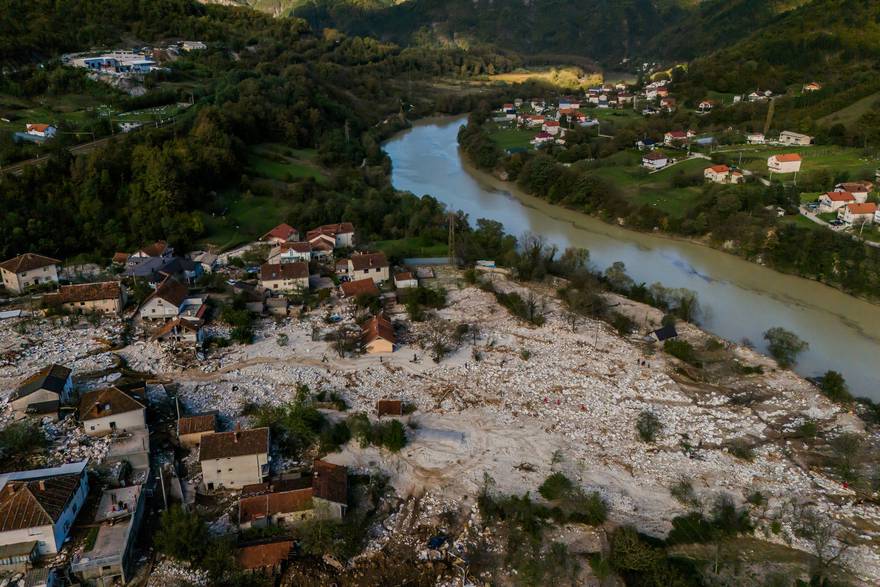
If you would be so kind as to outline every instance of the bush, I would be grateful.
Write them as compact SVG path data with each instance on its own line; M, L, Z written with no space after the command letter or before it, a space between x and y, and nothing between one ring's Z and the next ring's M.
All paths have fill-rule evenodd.
M0 460L5 462L11 459L18 459L23 456L35 453L42 453L47 447L47 440L40 427L33 423L24 420L10 424L0 432Z
M619 312L613 312L610 317L610 323L616 330L619 335L626 336L632 333L637 323L628 316Z
M798 355L809 348L808 343L802 340L795 334L780 327L775 327L767 330L764 334L764 338L768 343L768 351L772 357L776 360L780 367L787 368L796 364Z
M699 501L690 480L686 478L682 478L670 487L670 494L683 505L690 507L695 507L699 506Z
M847 385L843 376L838 371L829 370L820 378L819 387L823 394L834 402L845 403L852 403L853 397L850 393Z
M669 354L685 362L694 366L701 367L701 362L697 359L695 350L691 344L684 340L674 339L669 339L664 342L664 351Z
M637 431L642 441L647 442L654 442L657 436L662 430L663 426L656 414L648 410L644 410L639 415L636 424Z
M562 472L557 472L550 475L542 484L539 488L540 495L546 499L551 501L560 499L574 489L574 485Z
M737 439L730 443L728 449L731 454L738 458L749 461L753 460L754 456L753 448L745 439Z
M399 452L407 443L406 432L399 420L392 420L385 422L372 423L364 412L358 412L347 419L347 427L350 432L351 437L357 440L362 448L372 445L384 447L392 452Z

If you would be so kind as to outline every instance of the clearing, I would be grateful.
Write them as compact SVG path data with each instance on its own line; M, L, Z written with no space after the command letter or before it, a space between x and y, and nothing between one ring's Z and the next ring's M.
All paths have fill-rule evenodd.
M311 178L321 182L326 180L326 175L316 162L316 151L312 149L295 149L276 143L265 143L250 147L248 154L248 164L247 173L267 179L284 182L292 182L298 179Z

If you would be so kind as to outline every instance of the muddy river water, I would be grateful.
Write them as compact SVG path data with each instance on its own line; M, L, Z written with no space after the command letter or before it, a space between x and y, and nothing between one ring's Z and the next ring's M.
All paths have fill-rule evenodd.
M384 146L393 161L392 181L396 188L420 195L430 194L451 208L464 211L471 219L488 218L501 222L509 233L519 236L530 231L563 248L570 246L588 248L593 265L603 269L615 261L623 261L634 280L648 284L659 282L668 287L683 287L696 291L705 314L700 324L707 330L729 340L738 341L747 337L763 350L762 333L770 327L781 326L798 334L811 345L800 357L796 370L805 375L817 375L831 368L843 373L853 392L880 401L880 307L848 296L834 289L812 281L780 273L705 246L661 236L630 231L560 207L554 206L520 192L514 186L472 168L461 159L455 134L465 121L464 117L423 120L389 140Z

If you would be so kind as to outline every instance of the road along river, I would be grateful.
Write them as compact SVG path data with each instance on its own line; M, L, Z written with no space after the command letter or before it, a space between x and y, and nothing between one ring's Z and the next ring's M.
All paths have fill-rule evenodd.
M796 370L803 375L818 375L831 368L843 373L854 394L880 400L880 306L862 301L819 283L780 273L708 247L682 240L627 230L545 202L521 192L515 186L474 169L461 158L457 143L457 131L465 121L464 116L421 120L383 145L393 162L392 182L396 188L434 197L451 208L466 212L473 223L479 218L498 220L514 236L532 232L563 248L571 246L589 249L593 264L602 269L617 260L624 262L628 272L637 282L659 282L668 287L683 287L696 291L705 314L701 323L705 329L733 342L747 337L763 350L763 331L778 325L795 332L811 346L800 357Z

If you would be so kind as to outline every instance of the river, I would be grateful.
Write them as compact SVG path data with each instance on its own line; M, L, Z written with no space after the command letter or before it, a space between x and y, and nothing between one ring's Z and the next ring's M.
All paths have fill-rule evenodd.
M543 236L547 241L562 248L571 246L589 249L592 263L602 270L615 261L623 261L634 280L648 284L659 282L668 287L683 287L696 291L705 314L700 326L732 342L748 338L761 350L765 350L762 332L775 325L793 331L811 345L800 357L796 370L803 375L818 375L832 368L843 373L853 393L880 401L880 373L876 364L880 359L880 307L857 299L816 282L784 274L695 243L627 230L579 213L555 206L521 192L514 186L472 168L461 159L457 144L457 132L465 117L421 120L383 145L393 162L392 180L394 187L421 195L429 194L453 209L465 211L471 219L486 218L500 221L508 232L517 236L530 232Z

